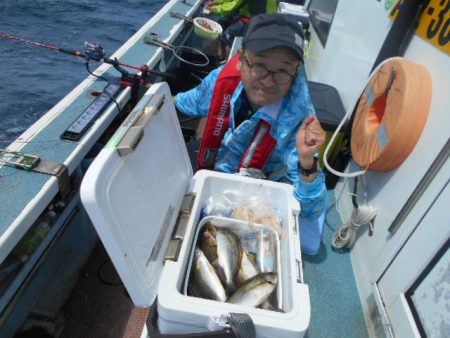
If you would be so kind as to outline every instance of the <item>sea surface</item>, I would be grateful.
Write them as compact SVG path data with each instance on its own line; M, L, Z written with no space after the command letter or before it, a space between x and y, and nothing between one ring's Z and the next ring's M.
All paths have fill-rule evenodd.
M108 56L112 54L165 4L166 0L0 0L0 32L59 47L83 51L85 42L99 43L106 51ZM83 59L49 49L0 37L0 148L4 148L57 103L88 75L83 63Z

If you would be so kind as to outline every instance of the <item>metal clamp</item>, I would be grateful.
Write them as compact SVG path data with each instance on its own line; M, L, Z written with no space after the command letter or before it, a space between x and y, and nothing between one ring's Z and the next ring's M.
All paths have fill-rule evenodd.
M159 47L166 48L173 51L175 48L175 46L165 42L159 39L159 37L157 33L150 33L144 37L144 42L146 43L155 45Z
M43 159L35 155L22 153L17 151L9 151L4 149L0 149L0 164L3 164L15 167L22 170L35 172L48 175L55 176L58 182L60 194L62 199L66 197L70 191L71 186L70 183L70 179L67 166L63 164Z
M26 170L30 170L34 168L39 162L40 158L37 156L16 151L9 151L4 149L0 149L0 154L7 156L0 159L0 163L16 167L22 169Z
M178 12L175 12L171 11L170 14L171 17L179 18L192 23L193 21L194 20L190 17L184 15Z

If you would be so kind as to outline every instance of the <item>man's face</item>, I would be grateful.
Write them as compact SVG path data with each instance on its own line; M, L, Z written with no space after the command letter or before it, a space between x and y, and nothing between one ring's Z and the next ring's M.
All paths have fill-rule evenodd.
M238 68L241 72L242 80L248 99L252 109L257 109L262 106L271 104L281 99L288 91L295 77L297 68L299 64L298 56L290 48L276 47L258 53L254 53L249 50L239 50L239 59ZM259 74L264 74L264 68L268 71L267 76L261 78ZM285 79L288 81L278 81Z

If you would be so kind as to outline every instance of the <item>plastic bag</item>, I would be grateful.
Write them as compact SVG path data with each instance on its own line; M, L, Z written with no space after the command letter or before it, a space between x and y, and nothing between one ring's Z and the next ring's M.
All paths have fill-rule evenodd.
M201 219L207 216L215 216L230 217L233 209L237 202L239 192L232 190L227 190L222 193L217 195L213 195L208 198L202 208L201 213Z
M212 196L208 199L202 209L201 218L208 216L216 216L229 217L249 222L251 224L255 223L264 225L272 229L281 237L282 235L282 220L278 212L272 205L269 191L263 186L251 186L243 183L239 190L233 190L225 191L221 194Z

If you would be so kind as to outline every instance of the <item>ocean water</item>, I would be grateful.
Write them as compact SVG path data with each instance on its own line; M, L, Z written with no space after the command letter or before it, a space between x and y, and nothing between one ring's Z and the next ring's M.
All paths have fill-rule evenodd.
M108 56L112 54L168 1L165 0L0 0L0 32L59 47L83 51L85 42L99 43L106 51ZM88 75L81 59L49 49L0 37L0 148L4 148L50 109Z

